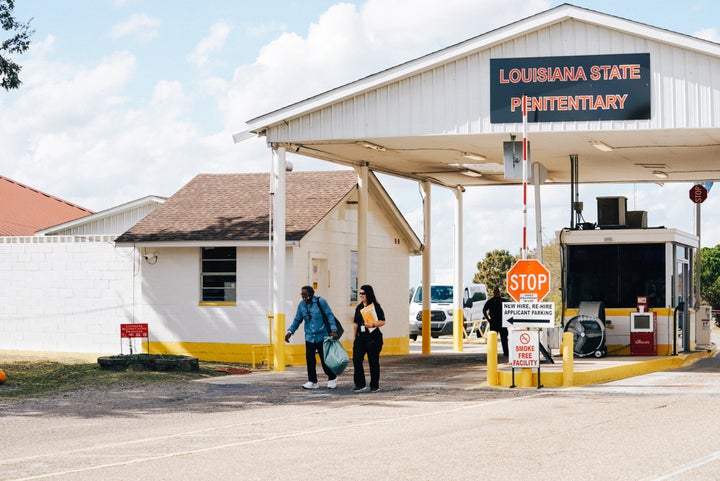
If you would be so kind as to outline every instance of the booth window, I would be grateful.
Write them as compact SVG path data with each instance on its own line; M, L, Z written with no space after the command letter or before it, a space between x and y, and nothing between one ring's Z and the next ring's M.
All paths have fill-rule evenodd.
M568 285L567 307L576 309L581 301L592 302L602 301L606 308L626 307L636 307L637 296L647 296L649 307L664 307L666 302L665 295L665 243L652 244L571 245L567 247Z
M202 292L201 301L204 303L235 303L236 299L237 255L236 247L202 247L202 253L201 266Z

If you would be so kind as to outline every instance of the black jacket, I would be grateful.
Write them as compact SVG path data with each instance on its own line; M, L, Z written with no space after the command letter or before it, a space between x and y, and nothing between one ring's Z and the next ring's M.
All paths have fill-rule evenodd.
M483 308L483 315L490 321L490 330L497 332L502 328L502 303L507 301L502 297L493 297L487 300Z

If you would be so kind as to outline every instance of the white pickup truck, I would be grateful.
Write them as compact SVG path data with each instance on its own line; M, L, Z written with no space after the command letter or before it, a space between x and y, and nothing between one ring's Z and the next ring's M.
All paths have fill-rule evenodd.
M436 338L442 335L453 335L453 285L433 284L431 288L431 337ZM466 284L463 288L463 299L464 327L469 333L474 323L482 321L482 310L487 298L487 287L482 284ZM421 313L422 309L422 284L411 289L410 297L409 320L409 338L416 341L418 335L421 335L422 327Z

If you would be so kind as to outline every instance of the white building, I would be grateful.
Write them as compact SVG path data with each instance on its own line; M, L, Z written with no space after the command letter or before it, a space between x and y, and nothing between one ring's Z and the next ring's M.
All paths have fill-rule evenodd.
M149 324L149 352L187 354L205 360L249 362L254 354L271 359L271 313L270 218L270 173L245 174L202 174L197 176L160 207L117 239L117 245L134 248L142 289L136 304L136 321ZM350 170L340 171L287 173L286 258L287 326L292 321L302 285L314 285L317 294L327 299L333 311L348 331L343 340L349 349L352 336L352 318L357 301L357 174ZM409 353L407 298L410 256L420 252L421 243L375 177L371 175L369 189L369 278L387 315L383 354ZM303 336L295 336L291 345L286 347L286 364L305 363Z

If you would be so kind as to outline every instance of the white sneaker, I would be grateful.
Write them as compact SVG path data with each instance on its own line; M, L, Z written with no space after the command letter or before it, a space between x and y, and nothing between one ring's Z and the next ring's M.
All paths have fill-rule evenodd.
M303 390L304 389L316 389L318 388L318 384L309 381L302 385Z
M327 385L328 389L336 389L337 387L337 379L332 379L334 380L328 380L328 381Z

